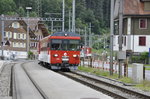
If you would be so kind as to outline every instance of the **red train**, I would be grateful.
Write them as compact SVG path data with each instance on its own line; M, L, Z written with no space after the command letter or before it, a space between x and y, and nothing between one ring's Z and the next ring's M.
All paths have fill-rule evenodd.
M40 41L39 42L38 50L39 54L38 61L39 59L40 63L48 66L52 69L56 70L65 69L76 70L78 65L79 65L80 61L80 35L76 34L77 33L65 32L56 32L58 33L53 33L53 34L49 36L44 38Z

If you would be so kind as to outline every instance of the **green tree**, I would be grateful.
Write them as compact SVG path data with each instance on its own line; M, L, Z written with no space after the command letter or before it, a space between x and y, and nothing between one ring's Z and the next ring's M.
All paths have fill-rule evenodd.
M24 7L19 7L19 10L18 8L17 13L20 14L18 15L22 17L25 16L25 12L23 8Z
M38 17L37 13L33 11L30 13L30 17Z
M140 60L142 60L145 65L148 61L148 54L150 53L146 52L142 52L140 56Z
M96 34L103 34L103 30L107 30L109 28L110 10L110 0L76 0L76 27L84 28L83 27L87 24L92 23L92 32L94 32ZM35 17L37 17L38 13L38 0L0 0L0 14L5 14L12 15L17 13L20 17L26 16L26 7L30 6L32 9L30 13L30 16ZM49 15L45 15L45 13L62 13L62 0L41 0L41 5L42 17L50 17L50 16ZM69 9L72 10L72 0L65 0L65 27L68 27L68 15ZM54 26L55 25L59 26L62 25L56 22L54 22ZM62 17L62 15L57 15L59 16L53 15L52 17ZM47 24L49 24L48 22Z
M9 12L14 12L15 14L16 9L16 5L14 1L12 0L0 0L0 14L13 14Z

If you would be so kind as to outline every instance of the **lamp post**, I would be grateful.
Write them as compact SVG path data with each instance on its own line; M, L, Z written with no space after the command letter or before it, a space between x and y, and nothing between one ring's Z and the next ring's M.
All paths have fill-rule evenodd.
M1 48L1 53L2 51L1 55L1 58L3 61L4 57L4 19L3 21L4 15L2 13L1 18L1 20L2 24L1 22L2 26L2 35Z
M75 32L75 0L73 0L72 3L72 32Z
M65 0L63 0L63 4L62 15L63 13L62 20L63 18L62 25L62 32L64 32L64 28L65 18Z
M119 52L123 51L122 50L122 40L123 26L123 1L125 0L120 0L120 4L119 13ZM119 78L123 77L122 76L122 72L121 59L119 59Z
M27 49L27 53L28 53L30 49L29 46L29 42L30 38L29 33L29 10L33 9L31 8L33 7L26 7L27 13L27 46L26 44Z
M113 42L114 28L114 0L111 0L111 15L110 20L111 18L110 23L110 28L111 30L110 35L110 75L113 75Z

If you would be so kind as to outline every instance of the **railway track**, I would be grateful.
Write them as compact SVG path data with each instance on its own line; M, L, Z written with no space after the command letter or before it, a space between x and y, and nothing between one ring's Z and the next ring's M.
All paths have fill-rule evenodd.
M102 80L91 77L90 76L75 72L59 72L59 73L72 79L77 81L90 87L98 91L103 92L103 93L118 99L150 99L150 95L145 94L138 92L134 91L130 89L124 88L126 87L119 86L115 84L110 83L103 81Z

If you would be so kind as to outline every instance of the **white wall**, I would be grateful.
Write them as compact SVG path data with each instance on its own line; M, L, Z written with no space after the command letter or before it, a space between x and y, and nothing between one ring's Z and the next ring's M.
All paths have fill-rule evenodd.
M124 51L132 49L131 50L134 52L146 52L144 51L148 52L150 47L150 36L148 35L133 35L135 36L131 35L130 34L131 38L130 36L131 39L129 40L127 36L126 34L126 46L124 46L124 43L122 47L124 48L122 50ZM115 35L114 38L114 45L113 43L114 47L113 45L114 51L118 51L119 49L118 39L118 35ZM146 38L146 46L139 46L139 36L145 36ZM126 48L128 47L127 46L131 46L129 47L128 48L131 48L129 49Z
M14 59L23 58L27 58L27 52L19 51L14 51L4 50L3 54L4 52L4 57L8 59ZM2 51L0 49L0 57L2 55ZM13 56L14 56L14 57L13 58Z

